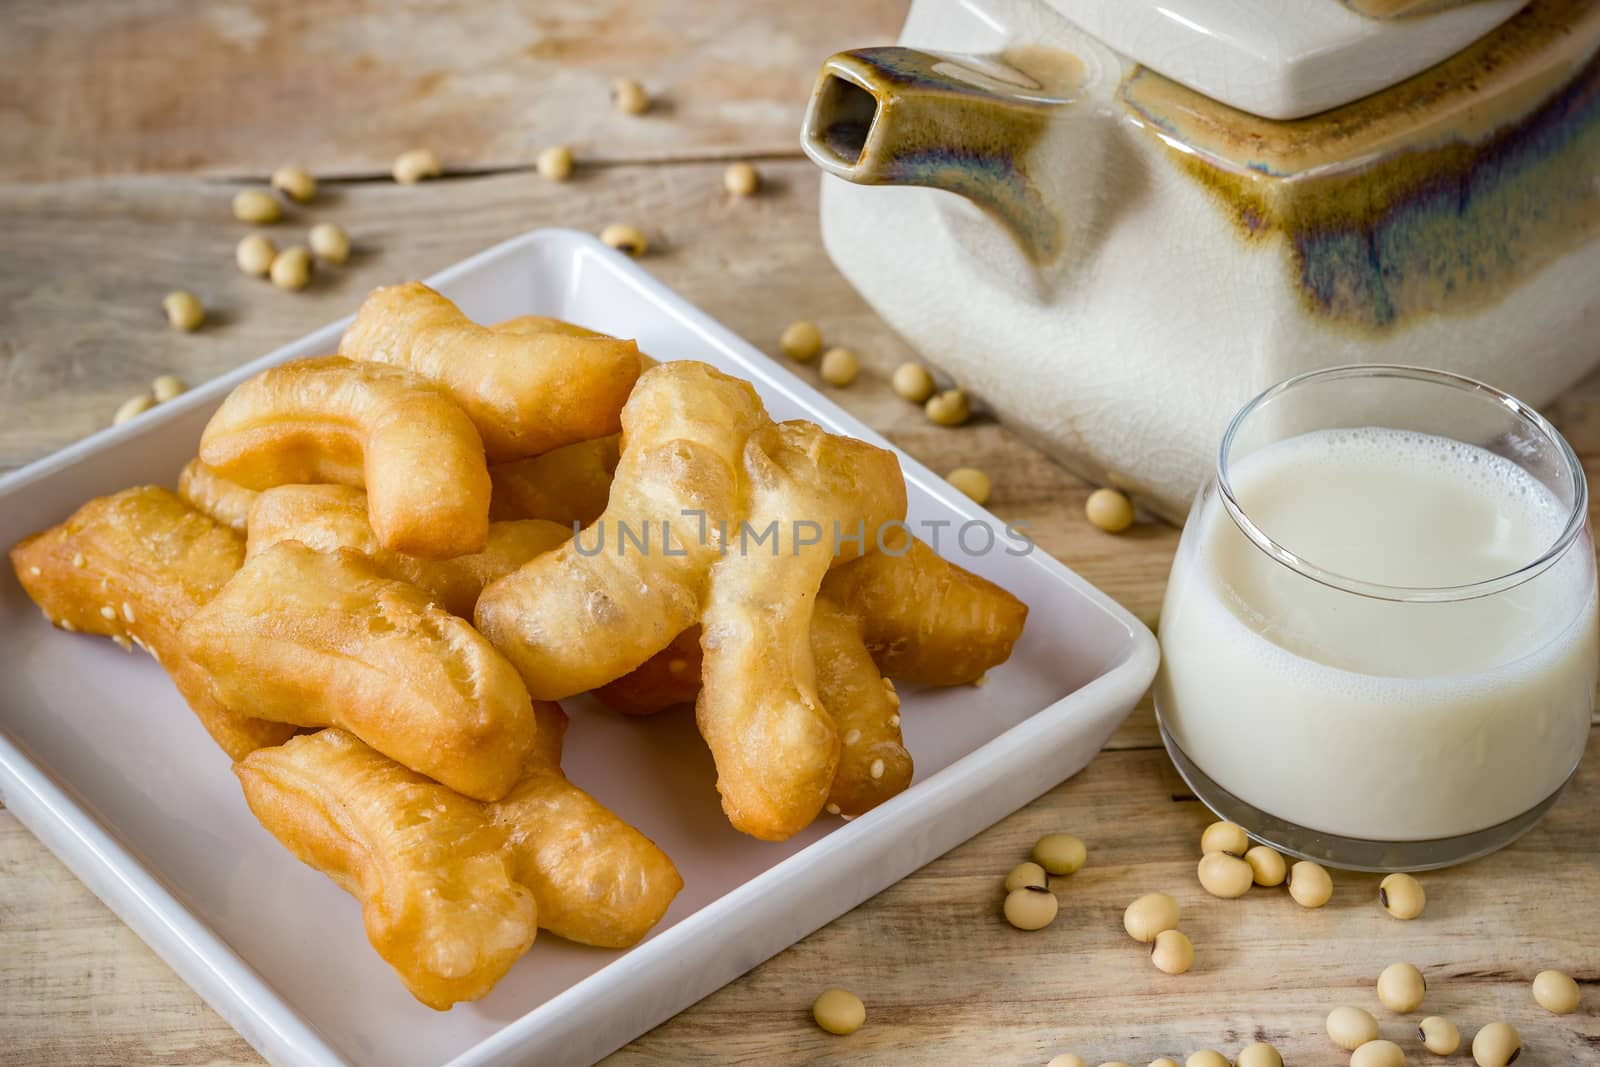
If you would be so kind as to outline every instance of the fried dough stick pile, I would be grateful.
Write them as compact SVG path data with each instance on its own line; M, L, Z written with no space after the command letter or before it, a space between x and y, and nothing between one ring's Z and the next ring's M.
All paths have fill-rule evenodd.
M466 324L444 299L423 289L428 320L383 342L432 337L435 356L419 341L406 353L351 348L360 360L330 357L274 367L241 386L220 408L179 480L181 496L148 487L91 502L63 526L25 540L11 554L24 586L56 624L146 646L168 667L201 718L233 760L252 810L291 851L360 899L369 938L419 1000L439 1009L485 994L532 942L537 926L582 943L611 947L633 945L661 919L683 882L669 859L651 842L566 779L559 765L566 718L556 705L532 701L514 668L466 621L484 585L570 539L570 528L526 514L593 515L608 491L621 401L641 365L635 346L550 320L523 320L502 333ZM561 388L583 410L547 420L519 407L517 422L494 423L493 389L512 380L488 372L477 396L461 368L514 370L535 357L548 388ZM504 520L488 521L494 482L505 482ZM484 435L498 440L499 475L489 474Z
M805 423L774 424L742 384L698 363L680 362L646 370L622 414L623 446L604 513L574 541L488 586L474 615L480 628L516 665L536 697L557 699L590 689L625 712L646 713L696 699L698 724L715 758L724 807L733 825L757 837L783 840L808 824L821 810L856 815L905 789L913 768L900 736L899 697L872 652L894 648L912 680L949 684L953 674L968 682L1008 656L1027 610L1013 596L941 560L925 546L855 560L834 548L872 549L879 531L904 517L904 484L892 455ZM825 596L831 574L871 566L868 590L884 586L945 597L949 589L974 592L966 611L938 608L934 627L916 630L927 612L918 604L888 612L858 610L859 593ZM953 645L961 650L953 667L917 670L919 656L932 661ZM827 532L865 532L861 543L802 533L803 525ZM759 537L770 529L770 539L732 545L729 530ZM638 537L642 530L658 536L654 548Z

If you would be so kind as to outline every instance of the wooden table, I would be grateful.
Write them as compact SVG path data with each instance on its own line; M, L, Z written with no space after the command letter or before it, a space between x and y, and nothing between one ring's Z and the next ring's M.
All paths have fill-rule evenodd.
M994 512L1030 523L1041 545L1147 619L1158 607L1177 531L1151 523L1115 538L1089 528L1080 511L1088 488L990 420L939 430L887 389L889 371L910 352L843 282L820 248L815 219L817 176L795 148L802 105L819 60L837 48L892 40L905 0L864 0L829 6L723 0L467 5L447 16L421 0L373 0L348 7L305 0L227 2L11 0L0 14L0 470L31 461L104 425L120 401L166 371L198 383L349 311L372 285L421 276L529 227L635 221L651 236L650 271L768 351L786 322L808 316L863 357L863 379L836 394L845 406L938 470L976 464L994 476ZM1269 1039L1296 1065L1344 1062L1321 1030L1326 1010L1345 1001L1377 1009L1371 983L1388 961L1410 959L1429 975L1428 1010L1456 1017L1464 1031L1503 1016L1523 1029L1528 1065L1600 1064L1600 762L1592 754L1557 808L1515 848L1459 869L1427 876L1427 914L1403 925L1377 910L1374 877L1338 875L1332 904L1308 913L1274 890L1229 903L1204 896L1194 878L1198 834L1210 817L1186 792L1160 747L1147 701L1084 773L625 1048L612 1061L909 1064L1041 1063L1059 1050L1143 1064L1156 1056ZM257 1063L255 1053L9 815L0 810L0 1063ZM273 234L293 241L311 221L338 220L356 239L354 259L292 295L234 271L231 193L296 159L322 175L322 195ZM999 879L1042 832L1070 829L1089 842L1090 864L1062 887L1063 915L1046 932L1021 934L999 919ZM1188 976L1164 977L1120 931L1120 911L1134 896L1158 888L1178 896L1199 957ZM1593 472L1600 457L1600 376L1574 388L1553 413ZM848 1040L824 1036L808 1019L811 997L831 983L857 990L869 1005L869 1026ZM1584 1012L1561 1020L1533 1007L1526 983L1542 967L1560 967L1588 985ZM415 144L436 147L450 173L412 189L386 179L391 158ZM173 287L199 292L211 312L206 329L189 336L166 329L158 304ZM609 78L638 77L659 101L645 117L617 116L606 105ZM530 169L539 147L570 142L581 163L573 182L552 185ZM766 181L760 197L739 201L722 192L721 170L734 157L755 160ZM1385 1033L1417 1049L1408 1023L1379 1011Z

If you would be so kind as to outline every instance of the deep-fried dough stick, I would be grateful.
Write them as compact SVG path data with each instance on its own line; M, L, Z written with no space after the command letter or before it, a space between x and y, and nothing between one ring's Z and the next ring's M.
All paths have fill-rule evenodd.
M594 690L595 697L612 709L628 715L650 715L676 705L694 703L700 691L702 658L699 626L694 626L680 634L665 648L634 670Z
M537 730L529 699L513 668L467 623L436 605L430 595L408 583L385 578L371 562L348 548L322 554L290 540L272 546L250 560L215 598L187 621L179 636L186 654L209 675L210 690L225 706L304 727L339 726L406 766L479 800L499 800L519 778Z
M535 750L524 776L504 799L488 807L492 818L507 831L512 851L513 877L532 890L538 903L540 925L554 934L583 944L621 948L637 943L661 918L684 883L670 859L646 837L565 778L559 762L568 718L555 703L533 702L539 724Z
M906 503L904 483L894 454L853 439L828 434L812 423L794 422L768 427L751 436L745 448L743 464L748 496L746 535L711 567L706 606L702 614L703 688L696 706L696 721L715 759L724 809L734 827L762 839L783 840L808 825L824 806L839 758L839 738L817 692L810 631L817 590L835 555L834 524L851 531L861 522L871 538L883 524L903 519ZM771 530L770 548L754 540Z
M224 478L207 466L197 457L189 461L179 474L178 495L189 505L242 535L246 533L249 511L257 495L256 491L248 489Z
M823 581L823 591L849 603L851 614L859 616L880 672L916 683L938 685L970 684L1007 659L1027 617L1027 606L1005 590L940 557L920 541L903 552L904 538L885 537L892 552L841 563ZM680 635L667 648L630 673L596 690L596 696L614 709L633 715L648 715L695 698L701 682L697 628Z
M11 560L24 590L56 624L64 629L109 636L125 646L137 642L165 667L207 731L234 760L261 746L278 744L294 733L294 727L230 712L215 701L181 651L177 636L180 626L224 585L242 564L244 540L223 525L193 509L164 487L144 486L91 500L61 525L26 538L11 550Z
M828 812L856 816L907 789L913 776L913 761L902 740L899 697L891 681L880 674L862 639L860 619L844 611L826 597L819 597L811 622L811 646L816 669L817 691L841 739L841 756L827 799Z
M340 353L350 358L408 368L442 384L474 420L490 457L501 462L538 454L572 443L616 433L619 413L641 371L637 347L632 341L553 330L531 333L481 326L468 319L452 302L420 282L375 289L363 303L340 345Z
M326 729L251 754L234 766L248 804L262 825L301 861L320 871L360 901L368 940L419 1001L439 1011L486 994L533 942L536 934L536 906L532 892L512 879L503 830L492 824L479 804L383 756L341 729Z
M620 434L574 444L535 457L490 466L492 486L491 520L543 519L567 525L592 523L605 510L615 469L620 456Z
M626 443L603 516L570 543L539 557L484 590L475 613L478 627L518 668L535 698L555 700L597 687L637 667L695 621L703 596L707 570L720 549L719 523L737 515L738 468L745 438L768 419L752 387L698 362L682 361L660 365L643 375L622 414ZM649 537L647 551L624 538ZM684 513L691 509L703 513L701 520ZM670 530L671 550L662 540Z
M348 547L369 558L385 576L410 582L433 595L449 612L469 619L481 590L491 581L509 573L541 553L557 547L571 537L571 528L537 519L490 523L487 548L482 552L441 561L391 552L380 545L369 523L366 495L360 490L339 485L294 485L273 488L260 493L250 516L246 558L251 558L279 541L293 540L322 552Z
M823 593L863 620L865 639L881 672L908 682L941 686L971 683L1008 658L1027 618L1027 606L1004 589L944 559L924 543L912 539L908 551L895 556L896 545L836 569L823 581Z
M823 597L819 597L811 622L810 640L816 675L816 691L842 742L841 756L827 800L828 812L856 816L907 788L912 777L912 761L902 742L898 695L890 681L880 675L865 646L859 620ZM636 670L594 691L596 697L613 709L631 715L651 715L672 706L694 702L701 688L700 628L694 626Z
M534 315L525 315L512 318L493 325L492 330L523 335L532 335L550 333L579 338L602 338L614 340L611 336L558 318Z
M440 388L407 370L325 356L270 368L236 388L214 415L203 433L199 457L219 474L256 491L284 484L329 482L367 488L372 525L384 547L408 554L443 558L483 551L487 538L490 482L480 439L469 418Z

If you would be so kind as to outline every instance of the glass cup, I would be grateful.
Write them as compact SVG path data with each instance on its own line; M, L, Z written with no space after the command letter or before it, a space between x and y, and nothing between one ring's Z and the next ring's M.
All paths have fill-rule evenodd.
M1596 616L1596 574L1583 471L1569 445L1543 417L1513 397L1469 378L1421 368L1365 365L1312 372L1274 386L1243 407L1226 430L1214 475L1194 501L1176 556L1159 626L1164 661L1156 683L1156 707L1166 749L1195 794L1212 810L1287 853L1342 867L1365 870L1425 869L1458 863L1500 848L1528 829L1554 802L1583 755L1593 710L1600 642Z

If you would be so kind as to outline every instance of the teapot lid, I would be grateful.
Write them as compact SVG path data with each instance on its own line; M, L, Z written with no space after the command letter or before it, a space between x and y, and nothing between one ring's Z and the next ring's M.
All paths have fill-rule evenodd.
M1298 118L1336 107L1391 86L1461 51L1515 14L1528 0L1199 0L1047 0L1062 15L1128 58L1229 106L1271 119Z

